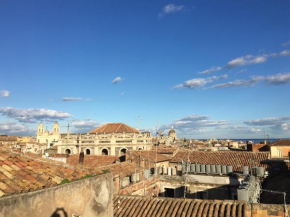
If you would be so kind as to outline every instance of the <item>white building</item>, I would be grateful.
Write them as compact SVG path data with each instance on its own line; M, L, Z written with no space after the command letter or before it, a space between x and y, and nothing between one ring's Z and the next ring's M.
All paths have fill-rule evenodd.
M46 143L48 148L58 141L61 137L61 135L59 131L59 125L56 121L53 126L53 132L50 132L47 130L44 131L44 125L45 124L41 123L38 125L37 136L37 142L40 143Z
M78 154L83 150L86 155L100 155L123 156L127 150L150 150L152 145L152 138L150 132L142 132L123 123L109 123L95 129L91 131L86 134L62 134L57 144L57 154Z

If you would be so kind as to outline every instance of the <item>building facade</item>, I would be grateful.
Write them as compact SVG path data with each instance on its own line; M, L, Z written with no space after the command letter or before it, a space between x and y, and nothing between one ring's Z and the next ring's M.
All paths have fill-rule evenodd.
M93 130L85 134L62 134L57 144L57 153L62 154L77 154L82 151L88 155L103 155L120 156L124 156L128 150L150 150L152 145L152 138L150 132L142 132L127 125L123 123L108 123Z
M59 131L59 125L56 121L53 126L53 128L52 132L50 132L46 129L45 131L44 128L45 127L43 123L41 123L38 125L37 134L37 142L39 143L43 143L47 144L47 147L50 148L55 143L59 141L61 137L61 135Z

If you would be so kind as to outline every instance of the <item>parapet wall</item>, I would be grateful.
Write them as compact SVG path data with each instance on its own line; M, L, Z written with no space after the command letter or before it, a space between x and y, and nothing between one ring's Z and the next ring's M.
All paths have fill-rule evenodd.
M282 204L276 205L278 204L253 204L251 207L251 204L248 204L246 214L247 217L288 217L289 215L286 215L285 210L285 206ZM286 206L288 213L290 214L290 206Z
M113 189L112 174L108 173L94 177L81 180L66 184L60 185L55 187L34 192L0 198L0 217L20 217L18 216L27 217L60 217L62 216L69 217L73 215L77 216L94 217L100 216L105 217L113 217Z

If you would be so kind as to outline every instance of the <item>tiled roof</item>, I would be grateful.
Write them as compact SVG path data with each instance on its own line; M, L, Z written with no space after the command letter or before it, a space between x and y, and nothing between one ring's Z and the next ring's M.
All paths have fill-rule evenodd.
M2 142L7 141L17 141L17 137L15 136L0 136L0 141L4 141Z
M49 157L56 158L65 158L71 155L63 154L49 154Z
M70 181L74 181L80 179L85 176L92 173L73 167L69 168L64 166L64 164L45 159L28 158L20 155L11 153L0 148L0 196L17 194L25 192L33 191L54 186L61 183L63 179L68 179Z
M18 145L24 145L31 144L39 146L46 146L48 145L44 143L32 142L17 142Z
M273 146L290 146L290 139L281 139L277 141L270 145Z
M114 199L114 217L131 217L135 216L144 217L150 216L151 217L174 217L201 216L205 216L234 217L242 217L246 216L245 211L246 213L247 206L246 202L238 201L205 200L189 199L158 198L146 197L120 196L116 196Z
M108 123L106 124L101 126L89 132L91 134L100 134L121 133L139 133L139 131L138 130L131 127L123 123Z
M115 156L101 156L89 155L85 155L83 165L86 166L90 166L95 167L104 166L110 164L112 164L119 160L119 158ZM67 164L72 165L78 165L79 163L79 155L69 155L67 159Z
M139 166L136 164L128 162L121 162L123 163L118 163L105 166L97 168L103 170L107 170L111 171L114 176L119 175L122 177L131 176L135 171L138 172L141 170Z
M152 162L155 162L156 158L156 151L138 151L132 150L134 151L127 151L126 157L127 156L126 160L130 160L132 157L141 156L142 159L146 159ZM157 162L170 161L172 158L172 156L163 154L158 154L157 152Z
M251 152L225 151L217 151L219 152L213 151L179 151L173 158L171 161L176 163L181 161L179 160L188 161L188 156L189 158L191 163L204 164L228 165L233 165L233 171L243 171L243 166L247 166L251 167L252 163L250 162L253 161L256 166L263 166L261 162L267 160L270 156L270 152L263 152L255 153Z
M176 147L172 147L164 145L160 145L158 146L157 147L157 153L162 154L173 154L179 149ZM156 147L157 146L152 146L151 150L154 151L155 151Z

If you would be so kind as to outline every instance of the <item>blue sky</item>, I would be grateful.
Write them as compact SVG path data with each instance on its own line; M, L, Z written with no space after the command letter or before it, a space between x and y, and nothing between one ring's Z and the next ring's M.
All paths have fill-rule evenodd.
M0 0L0 134L19 135L35 135L37 124L42 120L50 130L53 122L58 121L62 127L62 132L66 131L65 127L69 122L74 132L86 132L101 124L109 122L123 122L134 127L154 131L158 122L160 128L168 129L172 124L176 129L179 137L194 138L263 138L265 134L272 138L283 138L290 137L290 97L290 0L274 1L261 0L253 1L212 0L200 1L188 1L184 0L168 1L163 0L153 1L99 1L95 0L71 1L28 1Z

